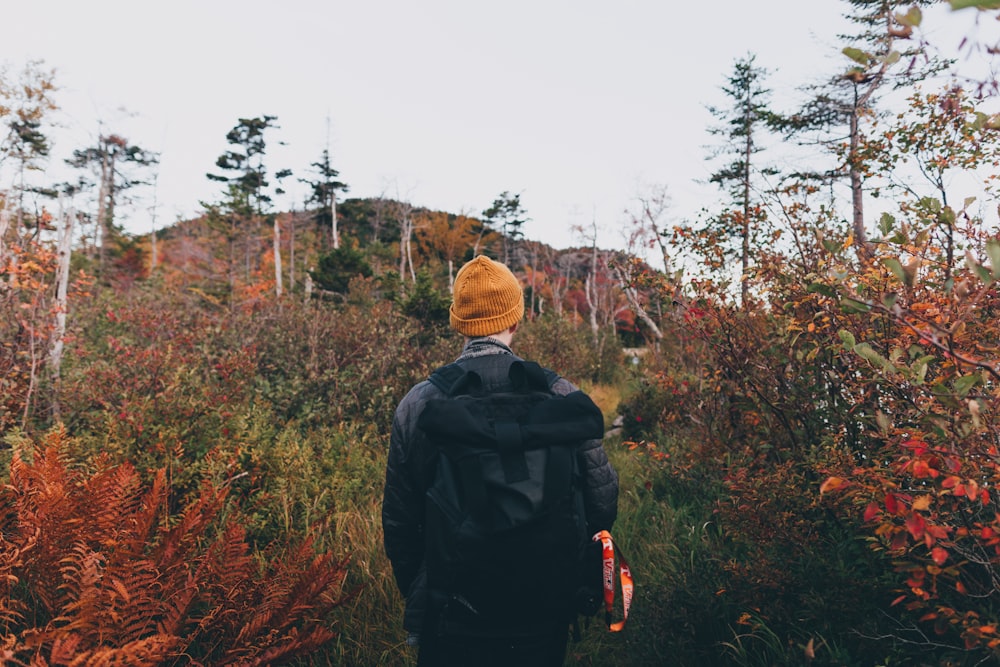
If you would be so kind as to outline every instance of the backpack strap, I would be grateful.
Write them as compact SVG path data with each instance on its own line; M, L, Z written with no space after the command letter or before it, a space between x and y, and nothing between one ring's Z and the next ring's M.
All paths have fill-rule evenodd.
M427 379L436 387L450 397L465 393L475 395L482 395L484 382L477 372L465 370L459 362L452 362L435 370ZM559 374L534 362L521 360L516 360L509 366L508 376L515 391L550 391L556 382L561 378Z
M429 376L428 380L439 389L447 394L455 383L465 371L456 363L451 363L437 369Z
M506 422L498 421L495 425L495 430L505 482L513 483L528 480L530 476L523 447L523 437L520 424L514 421ZM550 386L542 368L536 363L520 360L512 362L508 370L508 376L514 391L524 393L535 391L550 392ZM546 482L547 487L549 475L547 473ZM547 466L547 470L551 470L553 466Z
M559 378L558 374L542 367L534 362L519 360L511 364L508 372L508 376L515 391L528 392L533 391L550 391L552 386Z
M456 361L434 371L428 379L434 385L450 397L465 393L476 395L481 395L483 391L483 380L476 372L463 369Z

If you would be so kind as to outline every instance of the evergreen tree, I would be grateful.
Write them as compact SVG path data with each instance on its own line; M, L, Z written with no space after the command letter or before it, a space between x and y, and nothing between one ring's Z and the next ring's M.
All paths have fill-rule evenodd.
M73 151L72 158L66 160L67 164L75 168L90 170L96 178L96 182L81 177L80 186L84 188L98 187L96 210L98 266L104 268L109 247L118 233L115 224L115 211L123 193L137 186L149 183L145 170L159 162L159 154L130 143L126 138L116 134L100 134L95 145Z
M319 287L325 290L342 294L347 293L351 279L358 276L367 277L372 276L372 270L365 256L360 249L348 244L332 250L319 258L317 268L309 272L313 279Z
M815 94L798 112L776 123L788 132L789 136L818 131L822 135L820 141L833 149L840 162L833 170L808 175L828 180L846 177L849 183L852 203L851 226L855 245L860 259L867 263L871 254L865 229L863 197L866 166L860 150L863 119L875 116L877 99L880 92L906 86L939 72L946 64L923 53L919 45L910 45L907 41L921 21L920 7L935 5L935 0L845 0L852 10L846 16L859 31L839 37L850 45L842 51L852 62L852 66L815 89Z
M267 145L266 132L277 128L275 116L265 115L255 118L242 118L226 135L227 141L233 148L220 155L215 164L223 173L208 173L206 178L226 184L223 201L217 205L207 204L209 218L226 226L229 249L230 275L230 285L235 281L235 244L241 230L244 243L245 275L249 278L254 250L254 240L258 237L264 213L270 211L274 195L284 192L279 186L272 190L266 163ZM283 169L275 172L274 178L279 181L291 174L291 170Z
M494 201L490 207L483 211L483 215L487 223L495 230L501 234L503 246L503 260L505 264L510 265L511 256L517 241L524 237L521 227L529 220L520 202L520 194L514 195L507 191L503 191Z
M331 244L333 248L340 248L340 238L337 215L337 191L347 192L349 188L346 184L338 180L339 172L332 167L328 148L324 149L318 162L311 163L316 177L314 181L306 178L298 179L303 183L309 186L310 190L307 199L307 204L317 204L320 208L316 215L317 225L322 228L328 226L331 231Z
M232 208L244 213L260 215L269 208L272 202L272 194L269 190L270 183L265 162L267 145L265 133L269 130L278 128L275 116L264 115L256 118L242 118L226 135L227 142L234 148L223 153L216 161L216 166L225 173L219 174L208 173L206 178L227 184L227 195L230 199ZM280 180L292 174L290 169L276 171L274 178ZM284 191L279 188L273 194L280 194Z
M55 192L45 188L30 185L28 175L32 172L40 172L51 148L49 140L44 131L51 115L57 108L53 98L56 87L54 81L54 71L44 69L41 61L30 61L15 80L8 80L6 73L0 73L0 120L5 130L0 137L0 166L12 159L15 172L13 189L16 193L17 210L16 215L17 229L19 234L25 224L24 214L25 210L24 195L30 191L53 197ZM41 226L39 221L35 220L35 234Z
M710 157L724 156L730 160L711 175L710 180L728 193L730 199L725 210L714 219L714 226L724 239L734 239L738 246L737 254L741 268L741 295L743 304L747 304L749 271L752 237L767 216L755 192L755 179L760 175L773 175L778 172L772 168L761 168L753 162L753 156L761 150L758 140L760 134L766 130L773 117L768 105L770 91L763 87L763 80L767 75L767 70L755 66L755 55L736 60L727 84L721 87L732 104L727 108L709 107L709 112L723 124L709 129L711 135L723 137L724 144L715 150Z

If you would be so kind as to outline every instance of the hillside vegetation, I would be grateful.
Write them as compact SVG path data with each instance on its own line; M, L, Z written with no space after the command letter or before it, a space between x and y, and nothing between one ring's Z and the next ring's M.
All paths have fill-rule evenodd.
M959 83L916 37L928 4L851 0L858 33L844 51L846 68L795 112L771 109L763 70L749 56L736 62L723 88L732 106L713 110L720 206L690 220L670 224L666 189L640 193L623 249L601 249L592 236L575 249L556 249L526 238L520 198L505 191L479 216L428 210L402 200L339 197L345 188L325 153L316 165L308 210L276 211L264 155L272 117L239 119L214 175L223 193L198 216L140 238L125 232L114 205L157 157L112 134L75 156L83 169L117 160L122 171L95 171L93 211L61 210L46 198L65 187L13 187L3 193L0 236L0 656L10 665L407 665L416 660L401 631L402 604L381 546L380 501L393 408L409 388L458 354L463 340L448 328L449 287L460 264L482 252L509 264L525 288L527 312L515 349L582 385L603 410L609 430L605 445L621 479L621 511L614 532L636 574L636 596L625 632L611 634L594 618L567 658L572 665L978 665L1000 658L1000 428L1000 344L1000 240L994 186L1000 159L1000 120L988 112L991 81ZM35 65L12 87L0 87L7 165L36 168L48 153L41 122L55 105L51 75ZM810 144L807 161L766 158Z

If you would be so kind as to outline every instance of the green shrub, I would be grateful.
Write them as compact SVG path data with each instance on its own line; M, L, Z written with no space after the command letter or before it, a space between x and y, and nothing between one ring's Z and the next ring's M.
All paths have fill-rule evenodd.
M319 257L316 269L309 273L320 288L342 294L346 293L351 279L357 276L372 277L372 270L364 252L354 246L346 245L333 249Z

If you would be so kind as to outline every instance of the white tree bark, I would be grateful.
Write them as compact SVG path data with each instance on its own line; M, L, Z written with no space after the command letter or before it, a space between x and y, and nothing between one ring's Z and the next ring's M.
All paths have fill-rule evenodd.
M157 201L157 193L158 173L154 173L153 178L153 204L151 210L151 233L150 237L151 243L151 265L150 272L155 271L158 262L156 236L156 222L158 202Z
M663 338L662 332L656 323L654 322L640 302L638 291L631 284L631 277L627 274L625 269L620 265L616 265L614 271L620 287L624 294L633 312L644 322L658 342Z
M10 210L8 206L4 206L0 211L0 267L4 266L7 258L7 251L5 242L5 238L10 224Z
M60 217L63 223L58 246L58 256L55 329L53 333L53 343L50 353L50 365L51 375L54 386L58 388L61 372L61 361L63 356L68 304L68 288L74 221L76 214L72 207L67 211L63 211L60 202ZM59 417L58 392L53 400L53 412L55 419Z
M273 247L274 261L275 281L276 297L281 298L283 291L283 283L280 247L280 231L279 216L275 214L273 226Z
M406 272L408 266L411 282L415 282L416 278L412 255L412 238L415 224L413 218L411 204L404 202L399 202L397 209L400 227L400 261L399 270L401 281Z
M103 271L106 255L106 246L110 233L110 214L108 210L108 201L114 172L113 159L109 150L104 150L102 157L99 190L97 206L97 226L95 233L97 237L96 241L98 252L99 265ZM103 136L100 141L100 145L104 145Z
M335 189L331 188L330 203L332 233L333 249L339 249L340 245L337 214L336 193Z
M595 283L596 279L596 274L592 272L585 277L585 294L589 312L589 321L592 332L593 340L595 347L599 342L599 325L597 317L597 306L596 287Z

